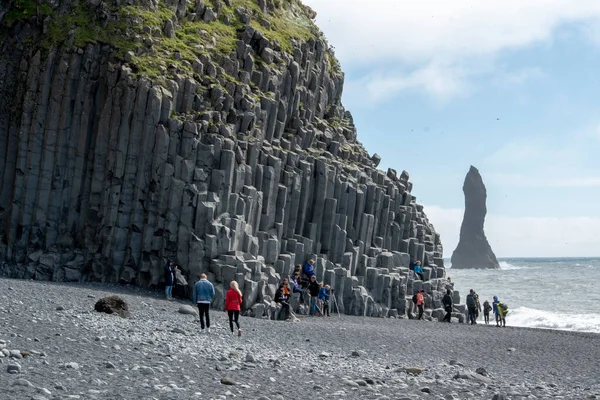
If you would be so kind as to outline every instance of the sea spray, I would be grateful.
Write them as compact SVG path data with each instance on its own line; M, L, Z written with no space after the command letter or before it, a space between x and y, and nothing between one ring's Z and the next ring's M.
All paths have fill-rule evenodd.
M501 270L458 270L450 268L447 273L455 283L455 289L464 295L472 288L479 294L481 303L486 299L492 302L493 296L497 296L508 305L510 310L507 316L507 325L537 328L592 332L600 333L600 293L597 289L597 284L600 280L600 258L513 258L499 260Z

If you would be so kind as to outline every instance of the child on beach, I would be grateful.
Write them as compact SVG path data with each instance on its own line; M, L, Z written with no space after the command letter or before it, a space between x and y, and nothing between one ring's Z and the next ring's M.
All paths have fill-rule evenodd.
M490 324L489 323L489 315L492 308L488 300L486 299L484 302L483 306L484 320L486 325Z

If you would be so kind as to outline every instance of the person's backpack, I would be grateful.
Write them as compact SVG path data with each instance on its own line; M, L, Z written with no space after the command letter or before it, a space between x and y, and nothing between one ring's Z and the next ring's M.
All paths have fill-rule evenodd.
M476 307L476 305L475 301L474 296L470 295L467 295L466 302L467 307Z
M414 269L416 262L411 262L409 267L411 271L414 271Z
M415 305L417 302L417 296L415 293L412 297L412 301Z
M498 306L502 311L502 312L505 316L508 312L509 311L508 308L507 304L503 303L499 303Z

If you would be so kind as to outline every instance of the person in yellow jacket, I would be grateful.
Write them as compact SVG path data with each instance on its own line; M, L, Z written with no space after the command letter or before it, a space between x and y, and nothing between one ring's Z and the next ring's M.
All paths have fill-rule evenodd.
M506 326L506 315L508 312L508 306L500 301L499 300L496 306L497 306L497 312L498 310L497 319L499 323L500 321L500 325L497 326L507 327Z

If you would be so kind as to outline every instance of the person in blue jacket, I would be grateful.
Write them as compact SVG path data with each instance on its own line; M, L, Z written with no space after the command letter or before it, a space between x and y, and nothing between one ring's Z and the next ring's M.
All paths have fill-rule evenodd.
M202 274L199 281L194 285L193 302L198 306L201 329L201 333L204 333L205 325L205 317L206 319L206 328L208 333L210 333L210 318L209 313L210 305L215 294L214 287L211 282L207 280L206 274Z
M178 268L173 260L169 258L166 263L164 267L165 291L166 299L170 301L173 300L172 293L173 286L175 282L176 271Z
M423 270L421 266L421 262L417 260L414 266L414 273L419 276L421 281L425 280L424 279L423 274Z
M319 300L322 312L322 316L330 316L329 307L329 296L330 285L324 285L326 286L321 286L320 291L319 289L318 300Z
M498 311L498 306L499 300L497 296L493 296L493 300L492 307L496 322L496 326L500 326L500 317Z
M316 271L315 270L315 261L311 259L305 264L303 268L303 272L307 279L310 281L311 277L315 275Z

